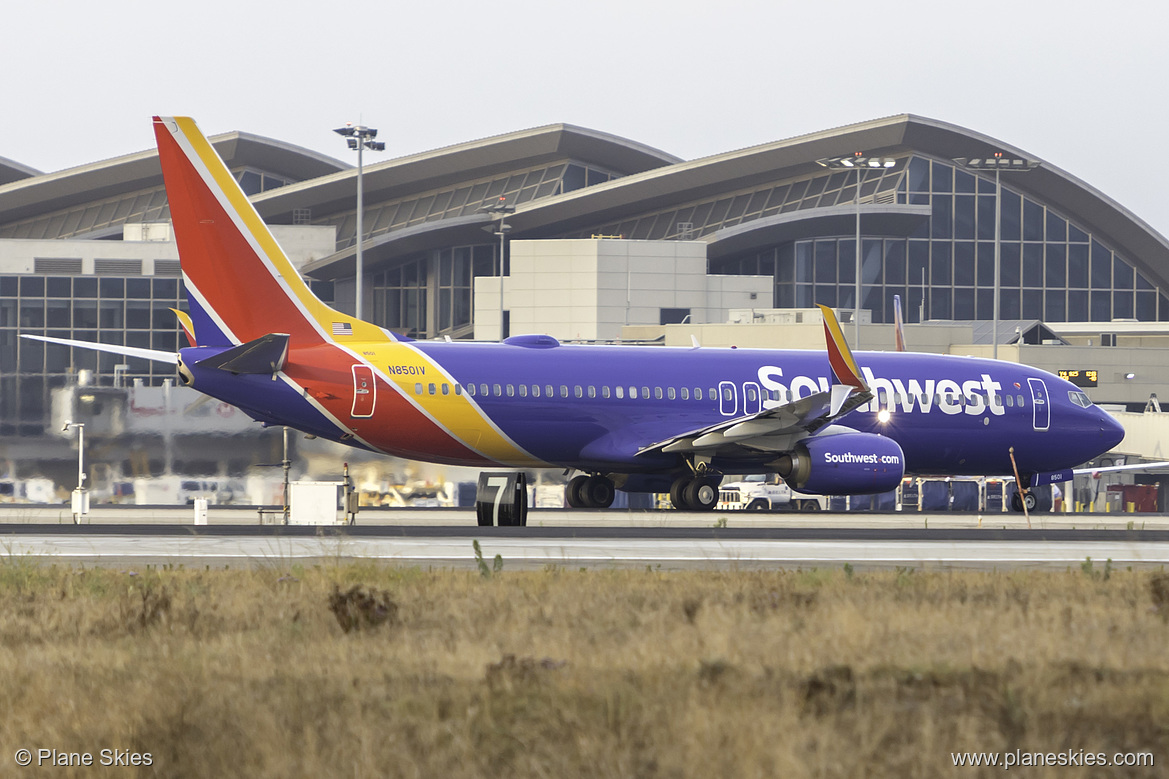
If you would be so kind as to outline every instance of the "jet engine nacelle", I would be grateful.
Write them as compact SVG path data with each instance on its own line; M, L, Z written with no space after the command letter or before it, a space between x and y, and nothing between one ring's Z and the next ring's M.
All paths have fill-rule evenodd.
M799 442L793 451L781 457L777 465L780 474L792 488L807 493L836 495L881 493L896 489L904 476L904 455L899 445L893 439L870 433L850 432L809 437Z

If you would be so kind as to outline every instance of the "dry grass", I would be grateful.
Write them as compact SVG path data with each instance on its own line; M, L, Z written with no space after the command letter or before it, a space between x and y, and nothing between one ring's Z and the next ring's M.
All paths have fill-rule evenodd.
M1152 751L1160 764L1169 757L1169 578L1131 572L920 573L568 571L481 573L391 568L366 564L245 571L74 570L9 559L0 564L0 776L15 772L11 755L20 747L93 752L109 747L152 754L152 767L120 769L125 776L699 777L992 775L987 769L954 769L952 751ZM1017 769L1029 776L1100 776L1099 768ZM1154 775L1160 767L1116 775Z

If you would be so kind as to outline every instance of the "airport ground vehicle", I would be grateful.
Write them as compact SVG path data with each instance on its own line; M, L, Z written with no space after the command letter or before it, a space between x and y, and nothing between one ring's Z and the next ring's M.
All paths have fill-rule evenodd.
M811 512L819 511L825 509L826 497L806 494L794 491L777 475L758 474L745 476L742 480L720 485L718 510L740 510L763 511L789 510Z

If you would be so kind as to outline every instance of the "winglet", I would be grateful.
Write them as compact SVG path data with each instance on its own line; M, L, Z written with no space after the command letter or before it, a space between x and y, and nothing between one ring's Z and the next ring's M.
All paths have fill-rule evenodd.
M169 308L176 316L187 337L189 342L192 347L198 346L195 335L195 328L191 317L188 313L176 308Z
M906 344L904 336L904 327L900 296L895 294L893 299L894 307L895 343L896 351L901 352L906 351Z
M834 380L837 383L852 386L861 391L868 391L867 386L854 359L832 308L824 305L819 305L823 315L827 349Z

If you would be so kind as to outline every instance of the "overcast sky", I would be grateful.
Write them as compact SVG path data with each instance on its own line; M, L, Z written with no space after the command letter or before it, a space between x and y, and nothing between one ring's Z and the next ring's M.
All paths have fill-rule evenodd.
M626 137L689 159L884 116L908 112L961 125L1007 142L1063 168L1117 200L1162 233L1169 234L1169 208L1158 181L1169 173L1169 159L1160 162L1169 111L1164 85L1169 63L1165 34L1169 6L1147 1L1024 0L956 3L935 0L657 1L635 0L368 3L220 0L181 4L124 0L8 3L0 59L0 155L48 172L152 147L151 115L193 115L206 134L241 130L293 143L356 163L331 128L359 119L380 130L388 158L533 126L566 122Z

